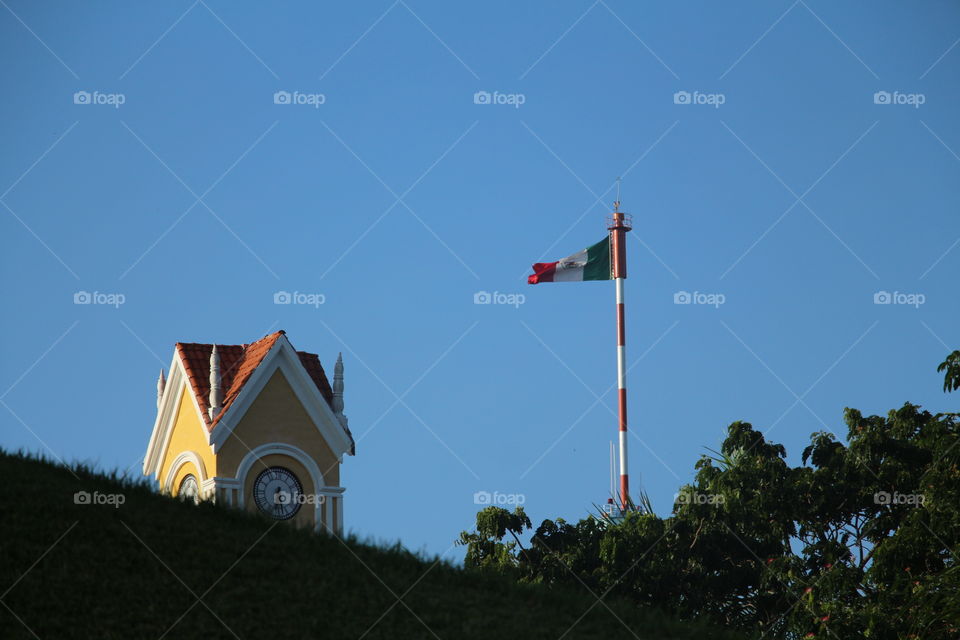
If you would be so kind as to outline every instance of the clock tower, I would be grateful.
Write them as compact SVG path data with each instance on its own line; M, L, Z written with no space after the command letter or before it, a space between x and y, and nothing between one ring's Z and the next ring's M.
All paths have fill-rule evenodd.
M295 350L282 330L248 345L176 343L168 377L162 370L157 385L157 415L144 460L143 474L154 476L163 492L189 500L211 500L316 530L342 534L344 492L339 475L344 454L355 455L355 446L343 408L343 362L337 357L332 388L317 355Z

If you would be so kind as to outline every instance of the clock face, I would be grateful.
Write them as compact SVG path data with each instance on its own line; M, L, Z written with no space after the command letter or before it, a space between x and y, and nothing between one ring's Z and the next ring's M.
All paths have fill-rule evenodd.
M184 477L178 489L177 496L184 501L191 501L195 503L199 503L199 487L196 477L191 474Z
M302 485L294 474L286 468L280 467L270 467L259 474L254 482L253 491L255 502L260 511L277 520L285 520L293 517L300 510L302 493Z

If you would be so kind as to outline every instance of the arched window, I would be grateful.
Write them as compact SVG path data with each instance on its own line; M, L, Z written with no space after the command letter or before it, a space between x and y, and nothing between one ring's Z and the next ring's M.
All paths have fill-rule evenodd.
M187 500L191 501L195 504L199 502L199 486L196 478L193 474L188 474L183 479L180 484L177 495L181 500L187 501Z

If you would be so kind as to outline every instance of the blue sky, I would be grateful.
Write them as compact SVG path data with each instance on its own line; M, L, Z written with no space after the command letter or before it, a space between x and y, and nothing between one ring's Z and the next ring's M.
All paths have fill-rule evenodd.
M746 419L786 446L793 464L814 430L844 431L843 407L879 414L910 400L937 412L955 409L934 368L958 343L956 274L960 264L960 75L960 7L951 2L863 2L629 3L616 0L545 3L447 3L410 0L349 4L289 2L39 3L5 0L0 8L4 141L0 162L3 322L0 340L0 446L137 471L155 418L155 380L177 341L245 343L281 327L298 349L317 352L329 370L341 350L346 368L346 410L358 441L356 458L345 459L346 525L358 534L457 557L452 541L473 523L478 490L522 495L530 518L579 518L608 496L608 444L616 435L613 283L526 286L530 263L561 258L601 239L619 175L624 209L632 214L627 305L632 480L665 516L700 455L720 444L726 424ZM323 294L323 305L274 305L277 291ZM79 291L123 295L123 304L73 304ZM523 295L522 304L473 304L481 291ZM674 304L681 291L696 298L692 304Z

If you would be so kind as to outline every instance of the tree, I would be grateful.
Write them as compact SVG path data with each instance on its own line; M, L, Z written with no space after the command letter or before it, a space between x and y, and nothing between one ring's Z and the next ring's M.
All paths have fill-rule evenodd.
M524 530L532 526L522 507L518 506L513 513L499 507L490 506L478 513L476 519L476 531L472 533L462 532L456 544L467 546L465 567L469 569L485 569L503 572L514 570L520 565L515 550L526 551L519 539ZM511 534L513 541L502 542L507 533Z
M945 372L945 377L943 386L944 392L950 392L960 388L960 350L954 350L938 367L937 372Z
M846 442L827 430L813 433L797 467L786 464L786 450L743 421L730 424L720 450L697 461L695 482L680 488L671 516L662 519L650 511L630 513L618 524L591 516L573 525L561 519L543 521L524 549L519 536L532 525L521 508L512 514L494 506L478 513L476 533L461 533L469 568L512 572L525 582L580 582L597 591L614 591L644 605L657 607L684 618L704 617L726 625L789 638L851 637L948 639L960 636L960 413L932 414L908 403L884 416L865 416L851 408L845 409ZM960 388L960 351L955 351L939 366L947 392ZM514 540L502 542L508 532Z

